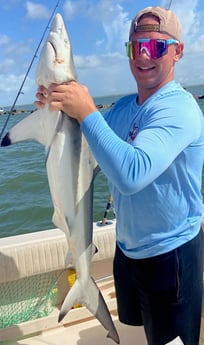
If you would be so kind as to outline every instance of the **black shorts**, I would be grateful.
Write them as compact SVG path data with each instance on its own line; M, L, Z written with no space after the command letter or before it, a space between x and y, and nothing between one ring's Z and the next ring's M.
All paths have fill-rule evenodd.
M164 254L150 258L144 259L132 259L125 256L117 245L114 261L114 274L119 320L125 324L138 326L144 325L148 345L164 345L179 336L185 345L199 345L202 299L203 275L203 233L202 229L195 238L174 250Z

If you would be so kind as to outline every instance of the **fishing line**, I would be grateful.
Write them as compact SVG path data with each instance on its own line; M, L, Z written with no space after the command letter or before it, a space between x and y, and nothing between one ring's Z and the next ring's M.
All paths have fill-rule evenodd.
M167 10L169 10L171 6L173 0L170 0L169 6L168 6Z
M29 66L23 80L19 89L16 97L11 108L10 109L8 116L1 131L0 136L0 141L7 125L11 115L14 110L15 106L20 94L22 93L22 89L29 73L35 59L36 57L37 59L37 54L40 47L45 36L46 32L48 29L56 11L60 4L61 0L58 0L56 5L51 15L47 25L44 31L37 47L35 51Z

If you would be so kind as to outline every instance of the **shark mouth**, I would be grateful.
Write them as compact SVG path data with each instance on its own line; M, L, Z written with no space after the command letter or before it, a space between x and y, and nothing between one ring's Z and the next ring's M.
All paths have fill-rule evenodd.
M64 59L63 59L57 55L57 50L54 44L50 39L47 43L49 45L50 45L51 48L53 52L53 54L55 58L54 57L54 62L59 64L64 62Z

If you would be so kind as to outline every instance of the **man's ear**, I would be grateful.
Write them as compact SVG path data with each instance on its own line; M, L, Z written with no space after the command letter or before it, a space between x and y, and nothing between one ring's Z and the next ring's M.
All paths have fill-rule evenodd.
M181 59L183 55L184 45L182 42L179 42L179 43L175 45L175 54L174 61L176 62L180 60L178 59Z

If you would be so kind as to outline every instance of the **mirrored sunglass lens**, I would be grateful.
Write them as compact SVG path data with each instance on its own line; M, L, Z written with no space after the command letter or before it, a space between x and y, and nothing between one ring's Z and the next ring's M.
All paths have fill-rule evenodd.
M130 45L131 43L130 42L126 42L125 45L126 49L126 53L129 58L130 58Z
M159 58L165 54L167 46L165 41L163 40L155 40L153 39L149 41L139 42L139 54L141 54L144 49L148 55L153 59L155 59Z
M166 41L158 40L156 41L157 47L155 50L155 58L159 58L163 56L167 51L168 45L167 47Z
M126 45L126 52L127 56L131 59L134 59L133 54L133 47L132 43L134 42L126 42L125 47Z
M126 42L126 52L128 57L133 60L140 55L143 51L144 50L152 59L156 59L161 57L167 52L167 48L168 46L165 40L159 40L154 39L150 40L146 40L142 41L139 40L130 42Z

